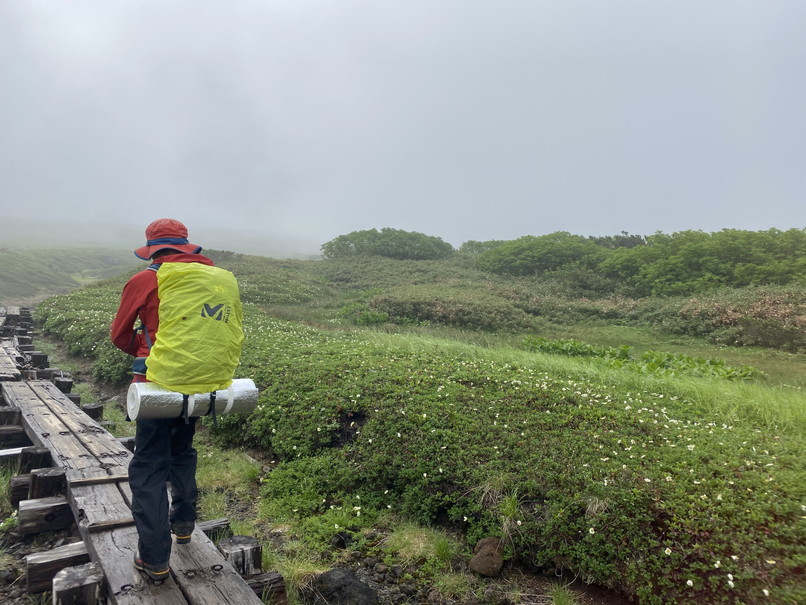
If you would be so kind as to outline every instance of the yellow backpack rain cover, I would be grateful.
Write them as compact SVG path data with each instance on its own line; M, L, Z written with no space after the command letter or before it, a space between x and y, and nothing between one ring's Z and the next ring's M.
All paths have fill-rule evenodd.
M240 358L244 338L242 310L237 281L232 273L223 269L198 263L169 262L161 264L157 272L159 307L159 325L156 339L147 359L147 379L167 389L185 394L208 393L229 387Z

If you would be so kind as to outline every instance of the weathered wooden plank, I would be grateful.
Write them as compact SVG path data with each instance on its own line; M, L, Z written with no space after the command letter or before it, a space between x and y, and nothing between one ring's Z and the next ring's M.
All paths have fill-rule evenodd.
M90 562L89 555L83 542L75 542L44 552L36 553L29 555L25 558L26 564L26 578L28 592L41 592L51 589L54 576L60 571L65 568Z
M79 529L93 561L100 563L103 569L110 602L115 605L185 605L189 603L172 576L160 584L156 584L134 568L133 561L137 548L138 537L136 529L132 526L91 534L80 525ZM222 601L219 603L235 603L238 601Z
M117 487L127 505L131 508L132 502L132 493L130 484L127 480L126 482L118 482Z
M20 501L18 511L18 530L22 535L69 528L74 524L75 520L70 506L64 497L49 497L33 500L29 499Z
M118 437L117 440L128 450L133 453L135 448L135 436L130 436L128 437Z
M54 384L62 393L67 394L71 392L74 382L72 378L66 377L57 377L53 379Z
M232 536L232 531L230 526L230 522L228 518L213 519L215 520L199 521L196 522L196 527L205 533L214 543Z
M100 422L103 418L103 412L104 408L103 404L99 403L91 403L89 404L81 405L80 409L85 413L92 419Z
M16 358L9 351L4 348L0 348L0 380L5 381L16 381L20 380L22 375L17 363Z
M32 441L38 445L47 447L50 443L49 439L50 435L59 435L66 430L66 425L54 414L32 389L30 382L21 382L19 383L0 383L4 398L9 405L18 408L21 412L23 426ZM75 448L69 445L65 447L69 453L75 453L79 458L81 454L86 454L86 448ZM59 458L62 452L56 447L54 459ZM53 453L55 450L49 447Z
M174 542L170 564L176 580L189 601L195 605L219 605L223 603L237 603L241 605L261 605L261 601L243 578L241 578L230 563L223 560L212 541L198 528L193 532L191 544L178 545Z
M21 425L21 414L19 409L8 406L0 407L0 425L7 426L17 426Z
M31 445L31 441L30 439L21 426L3 425L0 428L0 448L4 449L18 447L23 447Z
M50 450L54 465L66 469L68 478L104 475L108 474L105 464L89 451L82 442L66 425L62 414L55 414L40 396L51 397L45 392L35 390L33 385L42 384L38 381L14 383L6 382L0 384L4 397L8 402L21 410L23 428L33 442ZM111 465L119 468L120 463ZM117 445L117 450L124 449Z
M132 455L117 439L101 427L99 423L91 419L51 383L44 381L30 382L32 389L52 412L57 415L78 440L85 446L87 450L99 460L101 467L107 469L108 474L127 474L128 465Z
M277 605L285 604L287 601L285 593L285 584L283 576L277 572L273 571L246 578L246 582L259 597L266 602L270 602Z
M100 485L106 483L115 483L120 481L127 482L128 480L128 473L124 474L112 475L106 475L93 477L77 478L70 481L70 485L76 487L91 485Z
M0 450L0 467L12 467L19 464L20 454L24 448L22 447L17 447L15 448L8 448Z
M10 481L9 492L9 500L13 508L17 509L21 501L29 499L31 475L29 473L12 477Z
M252 576L262 572L261 564L262 558L262 547L258 540L252 536L236 535L221 541L218 545L218 550L222 553L224 557L242 577Z
M32 470L30 474L29 499L35 499L64 494L66 489L66 479L64 469L54 468L41 468Z
M80 528L86 527L88 531L93 532L102 529L133 524L130 508L115 484L108 484L80 486L75 486L71 482L68 486L69 499Z
M106 602L104 595L103 573L100 564L91 562L80 566L64 568L56 574L52 581L53 605L98 605Z
M28 446L21 449L19 457L19 472L25 473L30 472L35 469L42 468L51 467L53 462L51 454L47 448L40 446Z
M32 351L26 354L30 361L31 365L35 368L39 369L43 369L47 367L48 363L48 354L40 351Z

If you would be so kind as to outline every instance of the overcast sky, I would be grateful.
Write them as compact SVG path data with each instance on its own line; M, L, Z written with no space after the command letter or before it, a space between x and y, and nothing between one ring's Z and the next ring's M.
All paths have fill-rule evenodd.
M806 227L806 3L802 0L196 0L3 0L0 4L0 217L32 216L140 225L165 215L181 219L191 228L250 229L272 238L298 240L316 251L321 243L353 230L388 227L437 235L457 246L468 240L511 239L561 230L583 235L704 230Z

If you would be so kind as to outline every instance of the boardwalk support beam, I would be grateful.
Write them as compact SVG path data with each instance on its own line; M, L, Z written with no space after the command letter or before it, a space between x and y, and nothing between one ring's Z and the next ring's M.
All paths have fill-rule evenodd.
M79 566L66 568L58 572L53 580L53 605L79 604L86 605L96 605L105 600L103 596L103 572L100 564L94 562Z
M28 592L33 593L51 590L53 579L58 572L65 568L84 564L90 562L89 555L82 541L65 545L46 552L34 553L26 557L26 576Z
M50 497L46 498L23 500L19 503L18 516L18 530L21 534L25 535L47 531L52 531L70 528L74 523L74 517L68 502L64 497Z
M237 535L223 540L217 545L220 551L242 577L247 577L261 573L262 547L256 538L249 536Z

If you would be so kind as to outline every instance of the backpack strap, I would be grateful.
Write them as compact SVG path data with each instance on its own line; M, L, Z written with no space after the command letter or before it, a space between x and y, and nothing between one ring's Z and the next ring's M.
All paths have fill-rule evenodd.
M152 348L153 344L149 336L148 330L143 322L141 320L141 324L133 331L132 338L133 343L138 332L143 332L149 350ZM146 270L150 270L156 273L159 269L162 263L153 263L148 266Z
M182 417L184 417L185 425L189 424L189 395L183 393L183 400Z
M210 396L210 408L208 413L212 419L214 429L217 427L216 405L216 393L211 391Z

